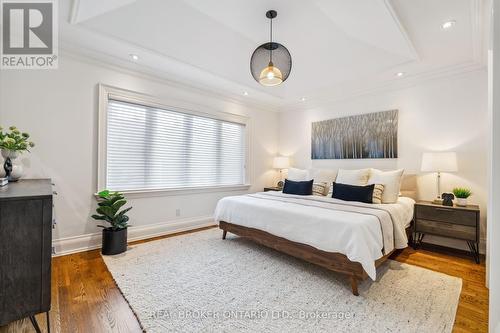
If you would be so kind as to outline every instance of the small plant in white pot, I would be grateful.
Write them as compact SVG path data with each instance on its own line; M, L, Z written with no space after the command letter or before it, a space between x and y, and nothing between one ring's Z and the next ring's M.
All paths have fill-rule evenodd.
M457 199L457 206L463 206L463 207L467 206L468 203L467 200L472 194L471 190L466 188L465 188L458 187L453 189L453 193Z
M101 253L104 255L112 255L121 253L127 251L127 232L129 217L125 214L133 207L129 207L119 211L127 202L122 193L118 192L111 192L108 190L104 190L98 193L99 200L96 212L98 213L91 216L96 220L100 220L108 222L110 226L97 225L103 228L102 239L102 248Z
M22 132L14 126L10 126L8 131L4 131L2 127L0 127L0 144L1 154L5 161L3 165L3 170L0 170L0 177L6 177L11 182L17 181L23 174L23 168L21 163L16 160L20 154L26 151L30 153L29 149L35 146L33 142L29 140L30 136L27 132Z

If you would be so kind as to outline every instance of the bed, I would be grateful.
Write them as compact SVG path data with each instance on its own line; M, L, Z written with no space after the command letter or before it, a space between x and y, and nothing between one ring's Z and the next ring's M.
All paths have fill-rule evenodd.
M400 199L395 204L369 204L345 201L327 197L315 196L300 196L285 194L278 192L264 192L223 198L219 201L215 213L215 218L223 232L222 239L226 238L227 232L250 239L260 244L329 269L349 276L353 295L358 295L358 282L369 277L375 281L377 267L383 263L395 250L407 247L416 195L416 177L412 175L403 176Z

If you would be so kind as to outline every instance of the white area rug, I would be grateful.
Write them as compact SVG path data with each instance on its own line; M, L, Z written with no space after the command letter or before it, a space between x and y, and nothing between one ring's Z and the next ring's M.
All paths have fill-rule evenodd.
M133 246L125 254L103 258L120 289L147 332L371 332L451 332L461 289L461 279L390 260L378 269L378 280L374 282L367 280L361 284L358 297L352 295L348 280L343 276L293 258L229 234L226 240L221 239L222 230L213 229Z

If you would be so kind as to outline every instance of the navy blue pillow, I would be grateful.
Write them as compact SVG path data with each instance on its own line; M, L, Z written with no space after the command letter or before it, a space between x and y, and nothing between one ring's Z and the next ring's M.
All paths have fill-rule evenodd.
M289 194L302 195L312 195L313 181L314 180L306 181L293 181L286 179L285 180L285 185L284 183L283 193Z
M340 199L347 201L356 201L366 203L373 203L373 198L374 184L365 186L359 186L343 184L334 182L332 185L332 198Z

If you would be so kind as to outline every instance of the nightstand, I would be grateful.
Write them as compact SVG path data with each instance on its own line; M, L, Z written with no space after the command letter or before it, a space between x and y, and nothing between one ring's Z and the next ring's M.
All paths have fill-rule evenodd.
M282 188L276 187L265 187L264 190L264 192L271 191L282 191Z
M480 211L478 206L474 205L469 205L465 207L436 205L430 202L422 201L415 204L414 213L414 248L421 244L424 237L427 234L462 240L466 241L473 257L476 263L480 262L479 254L480 218Z

